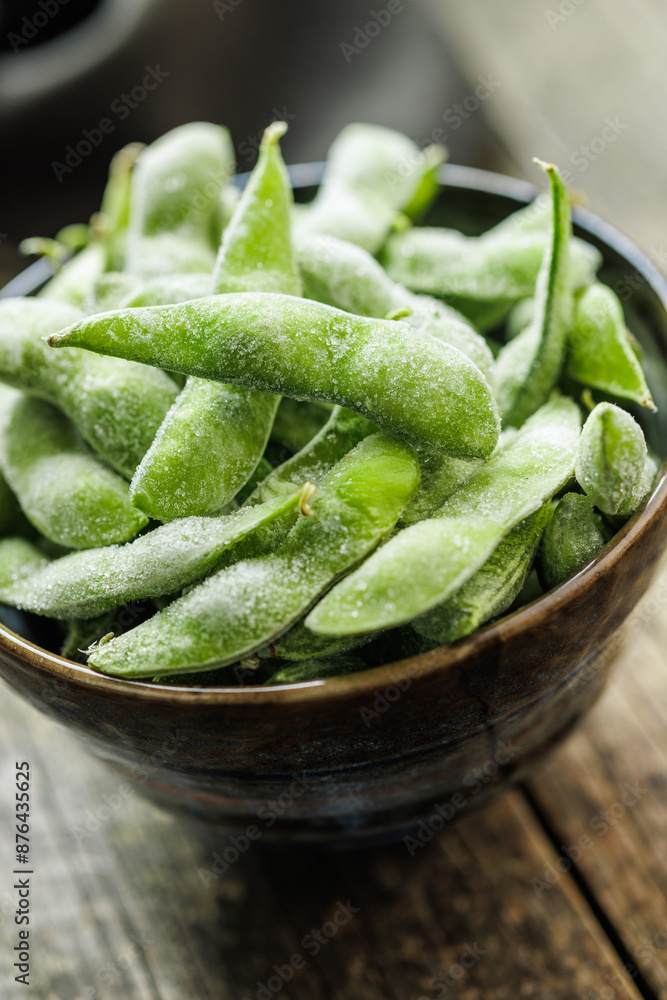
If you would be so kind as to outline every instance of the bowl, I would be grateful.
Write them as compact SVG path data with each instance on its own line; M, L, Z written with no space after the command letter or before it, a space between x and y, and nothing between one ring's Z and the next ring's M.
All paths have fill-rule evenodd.
M571 730L600 694L628 629L630 615L655 575L667 535L665 466L649 499L593 561L558 589L451 646L344 677L277 687L194 688L126 681L104 676L35 645L5 627L0 627L0 675L35 707L68 727L97 756L119 770L127 784L163 807L236 832L235 848L257 838L346 847L402 836L429 839L435 831L518 780ZM649 383L660 409L657 417L639 414L652 447L662 456L667 435L667 281L625 236L584 209L575 210L575 231L603 251L602 277L623 299L631 326L646 354ZM530 184L461 166L447 166L446 183L427 221L479 233L528 201L537 193ZM321 177L321 165L307 164L291 169L297 198L307 199Z

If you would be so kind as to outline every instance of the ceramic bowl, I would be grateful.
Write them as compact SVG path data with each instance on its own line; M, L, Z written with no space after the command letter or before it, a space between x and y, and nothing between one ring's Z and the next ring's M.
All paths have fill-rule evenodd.
M653 494L596 559L558 589L467 638L425 654L344 677L278 687L186 688L113 679L57 656L0 627L0 674L36 708L67 726L91 752L112 765L149 798L168 809L192 815L251 837L347 846L416 832L424 837L519 779L568 732L601 692L624 636L624 626L654 576L667 535L665 467ZM647 374L661 412L643 420L650 444L664 458L667 435L667 283L648 260L626 237L585 210L576 210L576 231L603 251L603 278L622 298L632 328L645 350ZM473 169L448 166L445 186L427 221L480 232L535 196L531 185ZM298 196L310 197L322 171L317 164L292 169Z

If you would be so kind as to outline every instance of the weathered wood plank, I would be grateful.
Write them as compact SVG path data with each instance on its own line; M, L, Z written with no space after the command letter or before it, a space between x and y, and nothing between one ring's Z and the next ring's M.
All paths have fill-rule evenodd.
M529 881L558 857L518 792L505 796L486 810L466 817L411 854L404 843L350 856L254 846L218 878L214 855L228 846L227 838L200 837L135 796L123 797L120 778L94 761L67 734L3 689L1 697L0 846L0 973L3 999L26 995L10 975L14 926L1 904L11 897L11 801L14 759L29 759L33 767L34 957L31 996L38 1000L180 1000L184 997L225 1000L271 995L308 1000L400 1000L445 996L444 987L461 998L495 1000L532 995L557 1000L598 992L621 971L620 962L569 875L539 899Z
M491 76L499 83L480 110L501 137L517 166L517 171L535 181L531 156L552 159L571 172L570 184L586 193L591 208L632 236L664 266L667 261L661 249L665 241L664 212L665 205L664 166L667 161L667 109L664 99L663 58L667 45L667 23L660 0L638 0L630 6L623 0L540 0L518 0L501 4L488 0L466 0L465 4L431 0L430 9L451 51L457 54L472 86L482 76Z

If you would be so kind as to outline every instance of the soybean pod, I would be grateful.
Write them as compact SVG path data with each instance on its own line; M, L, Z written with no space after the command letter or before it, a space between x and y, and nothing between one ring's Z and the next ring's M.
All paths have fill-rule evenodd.
M559 397L542 407L472 478L458 488L434 516L404 529L373 554L362 566L334 587L310 613L305 624L319 635L334 636L361 634L406 623L446 600L482 566L508 532L554 495L572 476L580 430L580 413L574 401Z
M300 517L282 544L267 556L242 560L222 569L147 622L92 652L88 663L103 672L122 677L161 676L233 663L267 644L297 621L330 584L373 549L393 526L419 483L418 463L404 446L384 435L373 435L365 439L318 483L318 493L310 500L310 513Z
M429 336L417 337L403 322L357 317L318 303L280 294L237 293L214 296L178 305L125 310L90 317L49 338L52 347L76 346L198 376L284 394L296 399L319 399L340 404L367 417L382 429L430 450L463 457L489 457L497 442L500 421L493 393L479 369L458 350Z
M130 491L133 503L151 516L164 521L184 516L213 514L221 510L248 481L264 452L279 401L279 396L242 387L191 377L158 431L154 441L134 475ZM223 238L213 278L214 291L280 291L298 296L301 286L291 246L290 227L291 191L279 148L279 140L287 127L280 121L267 128L260 148L260 157Z

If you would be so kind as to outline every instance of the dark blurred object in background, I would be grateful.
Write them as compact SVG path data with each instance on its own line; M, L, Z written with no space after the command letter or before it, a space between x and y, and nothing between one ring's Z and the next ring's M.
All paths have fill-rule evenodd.
M52 235L63 224L86 219L98 207L109 161L114 151L130 140L150 141L171 127L195 118L216 121L230 126L237 150L239 171L252 167L261 130L274 118L283 116L291 126L283 146L287 162L323 158L334 135L348 121L363 120L395 126L425 145L440 128L454 161L481 162L493 144L479 115L466 115L465 128L451 109L472 92L459 74L424 8L403 0L382 0L372 9L351 0L315 3L307 0L133 0L0 0L0 126L3 142L0 211L0 252L32 234Z

